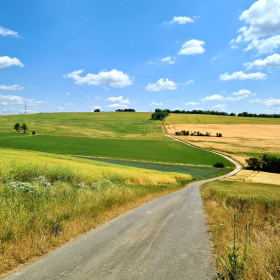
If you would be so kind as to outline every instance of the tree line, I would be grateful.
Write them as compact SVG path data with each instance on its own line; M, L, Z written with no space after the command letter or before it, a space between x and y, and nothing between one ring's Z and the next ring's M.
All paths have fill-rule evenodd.
M252 157L248 159L246 159L247 167L247 169L252 170L262 171L266 172L275 173L280 173L280 158L278 158L275 156L270 156L266 154L263 155L259 157Z
M119 109L115 110L115 112L136 112L136 110L134 109Z
M245 117L254 117L269 118L280 118L280 114L256 114L245 112L241 113L239 113L238 116Z

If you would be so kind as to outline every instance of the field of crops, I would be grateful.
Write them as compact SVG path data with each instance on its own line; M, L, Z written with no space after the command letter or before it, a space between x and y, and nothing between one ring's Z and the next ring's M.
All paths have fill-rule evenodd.
M244 253L247 261L238 260L240 267L245 266L241 271L238 279L279 279L280 247L280 191L279 174L273 174L261 172L243 171L235 177L229 178L206 184L201 187L201 192L203 199L209 227L212 237L218 270L224 276L228 275L225 267L220 260L221 256L230 267L230 262L228 258L229 251L226 247L233 248L233 237L234 233L233 220L233 215L237 214L237 242L236 246L241 246L239 252L244 259ZM251 225L250 236L250 244L249 246L248 231L246 239L246 225ZM248 250L244 251L245 241L247 242ZM267 179L265 184L265 178Z
M280 119L275 118L256 118L248 117L226 116L212 115L194 114L170 114L166 121L165 120L166 125L179 124L280 124Z
M63 156L53 156L48 154L7 150L0 150L0 252L0 275L47 252L81 234L143 203L181 188L187 183L191 181L191 176L174 172L167 173L151 170L139 169L83 159L79 159Z
M32 130L35 130L37 134L44 135L79 136L91 138L134 139L165 139L162 130L160 122L151 120L151 113L119 113L115 112L107 113L53 113L12 115L8 116L6 115L0 116L1 127L0 128L0 132L12 132L15 123L27 123L30 134Z

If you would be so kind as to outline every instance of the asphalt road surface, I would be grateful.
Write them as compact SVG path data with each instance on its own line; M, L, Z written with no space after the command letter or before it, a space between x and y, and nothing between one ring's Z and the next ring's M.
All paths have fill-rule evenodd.
M199 192L199 186L204 183L233 175L241 170L241 166L230 158L237 168L229 174L216 178L192 183L182 190L165 196L147 203L87 233L30 264L25 265L5 276L2 280L26 280L59 279L75 280L96 279L108 280L117 279L168 279L172 280L179 279L193 279L197 280L212 279L215 274L214 259L212 254L210 236L208 232L201 198Z

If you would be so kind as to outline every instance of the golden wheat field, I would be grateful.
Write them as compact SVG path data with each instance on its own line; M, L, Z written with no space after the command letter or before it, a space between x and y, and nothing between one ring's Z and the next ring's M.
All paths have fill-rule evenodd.
M189 142L203 148L211 150L220 151L228 155L245 165L245 159L251 156L256 156L265 153L273 155L280 155L280 125L268 125L246 124L229 124L231 125L223 124L174 124L172 125L166 125L169 134L173 134L177 131L185 130L191 132L198 131L202 133L211 132L212 137L190 136L176 136L177 138L187 142ZM215 137L217 133L222 133L223 137Z

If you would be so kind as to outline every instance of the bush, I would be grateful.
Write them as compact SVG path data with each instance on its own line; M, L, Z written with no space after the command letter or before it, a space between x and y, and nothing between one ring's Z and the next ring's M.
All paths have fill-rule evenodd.
M220 162L218 162L214 164L214 167L217 168L224 168L225 167L224 163Z
M35 135L37 133L34 131L32 131L32 135Z
M271 156L264 154L263 156L256 158L258 157L253 157L245 160L248 166L247 165L247 169L252 170L257 170L267 172L276 173L280 173L280 158L274 157L276 156Z

